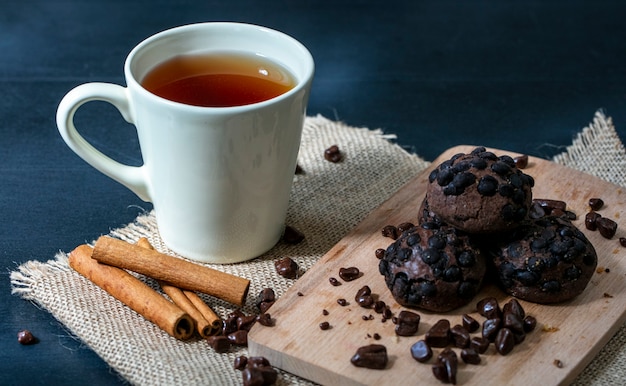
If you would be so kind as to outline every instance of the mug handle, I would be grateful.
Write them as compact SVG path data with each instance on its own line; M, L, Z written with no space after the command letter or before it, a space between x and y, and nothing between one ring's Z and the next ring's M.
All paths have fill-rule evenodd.
M130 189L140 198L145 201L151 201L146 178L143 167L136 167L123 164L116 161L105 155L90 144L76 129L74 122L75 112L84 104L91 101L105 101L116 107L126 121L133 124L127 89L115 84L94 82L80 85L68 92L61 101L57 110L56 120L59 132L66 143L76 154L99 171Z

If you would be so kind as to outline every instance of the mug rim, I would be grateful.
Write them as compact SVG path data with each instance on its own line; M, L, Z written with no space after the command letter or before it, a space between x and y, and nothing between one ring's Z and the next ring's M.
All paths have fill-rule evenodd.
M130 52L125 60L124 69L127 85L138 90L146 97L157 100L173 107L188 109L199 112L204 111L231 113L239 112L259 108L276 103L288 98L306 88L313 78L315 67L314 60L311 53L301 42L289 35L280 31L260 25L240 22L200 22L182 25L160 31L139 42ZM235 27L261 31L287 40L303 54L305 69L303 76L299 77L294 74L292 69L288 69L293 75L296 81L295 86L283 93L272 98L258 102L242 105L221 107L201 106L187 104L171 100L157 95L147 90L135 76L132 67L135 58L153 43L168 37L203 28L209 26L214 28L227 27Z

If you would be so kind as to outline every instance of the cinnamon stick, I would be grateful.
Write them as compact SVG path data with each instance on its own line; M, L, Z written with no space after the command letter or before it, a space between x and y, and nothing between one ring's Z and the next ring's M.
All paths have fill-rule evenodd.
M96 242L92 257L101 263L130 270L168 283L179 288L194 291L202 292L242 307L245 302L250 283L249 280L158 252L106 236L101 236Z
M117 299L172 336L182 340L189 339L193 334L195 328L193 319L185 312L141 281L122 269L98 263L92 257L93 249L87 245L80 245L69 254L69 266Z
M217 334L221 329L222 325L220 317L194 292L181 289L163 281L158 281L162 289L170 298L173 302L190 315L194 319L198 333L204 338ZM137 241L137 245L144 248L152 250L154 249L146 237L142 237Z

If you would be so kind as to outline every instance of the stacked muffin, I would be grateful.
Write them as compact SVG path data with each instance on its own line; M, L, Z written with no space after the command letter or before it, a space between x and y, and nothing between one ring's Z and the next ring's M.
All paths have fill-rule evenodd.
M478 292L487 276L494 279L504 291L520 299L540 303L554 303L572 299L583 291L592 276L597 264L596 252L587 238L566 216L538 215L533 209L532 191L534 179L520 170L512 157L506 155L498 156L480 146L467 154L458 154L437 166L430 174L426 194L418 213L418 225L405 230L386 250L379 264L379 270L392 294L401 305L439 312L449 311L469 303Z

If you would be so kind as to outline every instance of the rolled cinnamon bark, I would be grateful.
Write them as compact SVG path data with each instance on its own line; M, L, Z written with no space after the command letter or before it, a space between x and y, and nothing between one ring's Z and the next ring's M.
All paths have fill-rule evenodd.
M69 266L114 297L175 338L183 340L188 339L193 335L195 328L194 320L185 312L141 281L122 269L99 263L92 258L92 248L87 245L80 245L69 254Z
M194 291L183 290L168 283L159 281L162 289L170 298L173 302L190 315L195 320L196 329L200 335L204 338L214 335L221 331L222 323L220 318ZM146 249L155 250L147 238L143 237L137 241L137 245Z
M92 256L97 261L113 266L130 270L168 283L178 288L205 293L242 307L245 302L250 283L249 280L168 255L117 239L102 235L96 242Z

